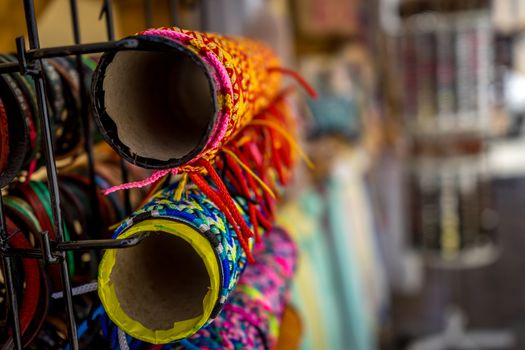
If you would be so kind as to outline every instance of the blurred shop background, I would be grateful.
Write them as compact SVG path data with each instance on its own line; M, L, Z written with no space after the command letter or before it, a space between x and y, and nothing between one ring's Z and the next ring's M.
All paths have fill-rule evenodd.
M316 165L312 171L303 165L281 209L279 222L292 232L301 250L300 267L294 284L293 301L301 316L301 349L330 350L408 349L415 350L462 349L525 349L525 0L200 0L167 1L113 0L118 39L146 28L176 23L179 27L255 37L271 44L287 65L298 70L319 92L319 100L296 102L307 117L301 121L304 149ZM72 44L68 0L36 0L42 47ZM24 32L23 9L18 0L0 0L0 51L15 51L13 38ZM104 22L99 19L100 1L80 0L82 42L106 41Z

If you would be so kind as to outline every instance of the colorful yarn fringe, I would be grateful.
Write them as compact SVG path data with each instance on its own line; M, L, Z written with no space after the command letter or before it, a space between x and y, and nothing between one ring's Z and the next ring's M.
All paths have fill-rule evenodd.
M238 133L235 139L223 146L218 152L214 166L206 160L202 159L197 162L209 175L204 177L196 168L183 176L184 181L179 182L178 196L173 197L178 200L187 183L196 185L224 214L227 220L236 232L236 236L245 252L249 262L254 262L247 244L250 237L254 236L259 240L261 228L270 229L275 215L276 201L282 187L286 185L291 178L293 165L298 155L303 156L294 136L289 130L295 130L295 121L291 109L286 100L287 92L284 92L268 107L255 116L251 122ZM247 203L247 212L248 220L243 218L232 198L244 198ZM191 181L185 182L188 177ZM163 177L158 177L158 182Z
M139 182L124 184L105 190L106 195L118 190L151 185L169 174L183 174L184 179L197 186L224 214L236 233L249 261L254 262L247 243L251 236L259 237L259 227L270 228L274 216L276 195L280 187L288 181L296 154L301 152L290 130L294 130L294 120L284 98L292 89L281 90L281 74L292 75L313 97L316 93L302 78L292 71L280 67L279 62L268 47L252 40L184 30L177 28L149 29L138 34L142 36L156 36L171 39L197 55L211 73L218 110L216 122L203 151L187 163L176 168L156 170L150 178ZM239 212L231 195L239 195L245 197L248 203L247 213L253 230ZM182 185L179 194L184 190Z
M282 186L286 185L291 177L292 167L299 149L293 136L287 130L293 130L294 121L290 109L283 94L269 107L256 116L248 126L242 129L235 139L220 150L214 168L210 163L202 161L212 181L216 185L216 189L211 188L202 176L196 172L190 172L187 176L226 214L235 231L251 263L253 260L243 241L247 241L253 235L260 240L260 228L270 229L275 215L276 200ZM236 196L241 196L247 200L249 222L253 228L253 233L248 228L248 224L241 219L231 198ZM218 176L219 172L223 177Z
M114 325L101 308L95 311L90 322L99 320L105 337L111 339L111 349L139 349L164 350L173 349L182 350L207 349L211 350L218 349L236 350L245 349L271 349L275 346L279 333L280 324L285 307L289 299L289 288L291 280L295 272L297 260L297 249L287 232L279 228L274 228L266 235L265 240L256 245L254 251L257 263L247 266L237 286L221 312L214 321L189 338L174 343L163 345L154 345L143 342L124 333ZM87 322L79 328L79 337L87 330Z

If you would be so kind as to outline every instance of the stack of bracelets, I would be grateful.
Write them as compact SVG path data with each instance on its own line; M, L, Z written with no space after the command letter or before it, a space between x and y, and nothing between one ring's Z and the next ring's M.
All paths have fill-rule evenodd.
M38 115L37 99L33 79L28 75L23 75L19 73L0 74L0 187L4 187L12 181L15 177L19 176L21 181L29 179L34 171L43 165L44 159L41 151L42 141L42 129ZM72 159L80 153L83 143L80 113L80 81L73 58L55 58L44 61L44 67L48 96L50 120L52 126L55 154L57 159ZM93 57L83 57L85 81L89 82L97 62ZM0 55L0 63L11 62L16 62L16 57L12 55Z
M53 295L60 294L62 290L59 267L53 264L46 266L36 259L20 259L15 260L16 289L20 304L22 338L25 345L35 349L54 349L66 346L66 324L62 301L53 299ZM85 169L79 167L58 176L64 222L64 232L66 240L102 239L111 237L110 227L125 217L123 197L118 194L103 196L102 191L118 183L120 166L114 158L97 164L95 181L99 189L98 202L99 213L93 213L90 203L90 182ZM40 248L41 242L40 232L47 231L51 239L56 238L53 222L49 190L45 182L32 180L21 183L15 183L10 187L8 195L3 197L10 245L14 248ZM98 271L99 251L83 251L67 252L66 257L73 286L81 286L96 280ZM93 294L87 294L75 299L75 309L80 320L84 318L99 304L97 296ZM2 320L5 324L9 308L7 302L5 287L1 290ZM12 341L7 327L1 327L0 343L8 344ZM144 176L144 172L136 168L130 168L130 175L139 177ZM141 189L132 198L138 199L147 196L147 192Z

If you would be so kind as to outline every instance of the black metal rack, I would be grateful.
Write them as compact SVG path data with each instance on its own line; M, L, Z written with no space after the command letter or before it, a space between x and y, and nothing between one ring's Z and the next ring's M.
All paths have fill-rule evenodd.
M0 64L0 74L15 72L31 76L34 81L40 118L43 128L43 144L54 225L57 235L56 240L51 240L47 231L41 232L42 244L41 249L18 249L10 247L2 195L0 191L0 255L3 260L7 299L11 306L8 324L13 328L12 336L15 349L22 350L22 344L18 303L14 283L13 258L18 257L40 259L46 264L59 264L60 268L67 319L68 338L71 349L79 349L76 323L73 308L72 291L67 260L64 255L68 251L114 249L126 248L139 244L145 235L119 240L96 240L66 241L63 230L64 226L60 203L57 171L44 81L42 59L55 57L75 55L80 81L81 115L85 143L84 150L87 155L88 173L90 181L91 205L94 213L98 213L93 151L89 114L88 91L86 91L81 56L87 54L121 50L134 48L137 43L133 40L114 41L114 30L111 0L103 0L100 18L105 17L108 42L81 44L81 37L78 12L77 0L70 0L71 16L75 44L68 46L41 48L33 0L23 0L29 45L29 50L25 46L24 36L16 38L17 56L18 62ZM146 25L152 26L152 7L151 0L144 0ZM170 23L175 24L176 1L170 0ZM125 163L121 159L122 178L123 182L129 181ZM128 190L125 194L125 204L126 214L131 213L131 207Z

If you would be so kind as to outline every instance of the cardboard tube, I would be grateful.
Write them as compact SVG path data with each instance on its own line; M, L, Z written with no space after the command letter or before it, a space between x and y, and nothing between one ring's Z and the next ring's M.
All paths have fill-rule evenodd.
M226 303L223 310L214 321L183 341L155 347L156 349L275 349L278 338L281 321L285 322L289 317L283 317L290 295L289 290L296 267L297 261L297 247L287 232L275 226L264 240L257 244L254 250L257 263L248 265L234 291ZM293 336L298 336L300 325L296 315L292 315L292 321L283 326L293 325ZM114 334L114 323L102 321L102 324L108 325L108 329L104 330L104 334ZM99 313L104 319L107 314ZM124 337L123 342L130 341Z
M215 34L184 31L176 28L147 30L140 35L127 38L137 44L131 49L106 53L102 56L95 72L92 87L94 99L95 118L105 140L128 161L145 168L158 169L176 168L191 163L202 156L210 161L221 146L230 139L259 112L268 105L279 92L280 74L272 74L269 68L280 65L269 49L258 43L247 39L224 37Z
M219 263L209 241L198 231L186 224L165 219L152 219L137 223L119 237L126 238L139 233L150 232L149 236L137 246L122 250L106 252L100 266L99 281L99 295L110 317L126 332L140 339L155 343L177 339L192 334L194 329L202 327L209 319L219 295L220 283Z
M195 54L176 42L143 36L138 37L140 50L122 51L102 55L94 81L94 89L98 124L105 139L124 157L130 162L148 168L173 167L184 163L200 152L205 145L216 119L215 89L209 72Z
M121 250L107 250L99 266L99 293L103 306L111 320L126 333L138 339L156 344L166 343L185 338L193 334L216 317L228 296L235 286L246 263L246 257L224 215L202 193L195 189L189 190L180 202L173 202L174 188L168 188L154 197L150 203L127 219L116 231L116 240L144 233L150 233L139 245Z

